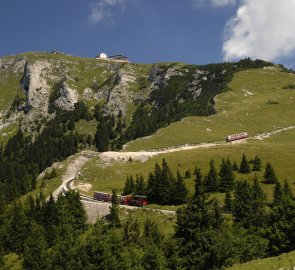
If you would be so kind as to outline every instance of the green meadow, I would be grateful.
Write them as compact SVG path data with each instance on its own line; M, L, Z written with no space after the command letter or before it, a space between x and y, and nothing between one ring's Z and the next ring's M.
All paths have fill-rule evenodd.
M157 131L154 135L138 139L127 144L124 151L135 151L153 149L185 144L197 144L207 142L211 142L222 141L227 135L244 131L248 132L250 136L265 132L279 129L288 126L295 125L295 90L287 87L295 83L295 75L277 70L259 69L242 71L234 74L233 80L229 83L230 91L219 94L215 99L217 113L208 117L188 117L183 119Z

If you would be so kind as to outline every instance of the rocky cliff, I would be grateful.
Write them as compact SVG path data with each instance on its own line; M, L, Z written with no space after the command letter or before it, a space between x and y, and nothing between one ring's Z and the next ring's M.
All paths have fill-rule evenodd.
M157 64L152 65L116 62L45 53L26 53L19 55L0 58L0 132L5 135L20 126L23 131L35 132L39 130L40 126L56 116L57 111L74 110L74 104L81 100L86 104L90 113L94 111L95 105L99 104L103 109L104 114L116 117L121 116L130 127L125 138L130 139L151 133L161 126L189 115L201 115L214 113L213 104L213 99L215 95L226 89L226 84L231 78L233 71L238 65L226 64L202 66L189 65L177 63ZM138 126L140 121L150 118L150 122L146 122L144 129Z

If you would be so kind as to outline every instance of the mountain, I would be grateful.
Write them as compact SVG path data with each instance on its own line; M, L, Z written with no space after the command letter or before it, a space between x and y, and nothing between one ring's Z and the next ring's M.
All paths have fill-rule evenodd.
M82 269L93 266L147 269L192 269L221 269L236 264L233 269L273 263L280 267L290 267L293 254L256 261L260 258L274 256L294 250L294 196L295 186L293 182L295 141L294 72L281 66L260 60L245 59L238 62L203 65L189 65L182 63L137 64L128 62L121 55L111 59L87 59L55 53L28 53L0 58L0 267L17 267L21 269L43 269L54 268ZM115 195L112 200L112 207L106 202L98 202L93 199L93 191L146 195L149 203L148 207L119 208ZM226 135L247 132L247 139L230 142L225 141ZM249 169L241 170L242 159ZM253 263L238 264L255 259ZM108 218L97 220L97 216Z
M89 113L93 115L96 105L100 106L103 116L113 117L116 125L119 118L123 125L122 131L113 138L119 148L124 143L136 138L151 134L160 128L189 115L207 115L215 113L214 108L214 96L227 89L227 84L231 79L234 72L247 68L269 66L273 64L258 60L254 61L247 59L233 64L229 63L215 64L203 66L189 65L182 63L159 63L151 65L147 64L125 63L101 59L95 59L83 58L53 53L25 53L19 55L0 58L0 135L4 141L20 127L22 131L31 132L37 134L47 122L63 112L73 110L76 102L83 102L86 106Z

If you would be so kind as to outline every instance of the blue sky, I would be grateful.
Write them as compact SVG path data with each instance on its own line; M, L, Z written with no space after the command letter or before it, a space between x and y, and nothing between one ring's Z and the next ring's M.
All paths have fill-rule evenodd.
M295 40L291 40L291 46L284 46L276 43L282 32L277 29L271 42L275 45L269 44L268 39L272 34L267 32L268 18L268 14L279 21L286 11L293 7L293 0L284 0L287 4L278 15L276 9L263 13L270 3L278 0L260 0L262 4L258 8L261 12L262 19L258 22L254 0L133 0L53 0L49 1L31 0L11 0L0 2L0 28L1 32L0 55L3 56L28 51L49 51L55 49L71 54L88 57L93 57L103 50L108 54L125 54L134 62L180 61L190 63L200 64L238 59L247 56L254 58L262 58L284 63L291 66L294 58ZM290 34L286 32L284 39L290 42ZM248 20L252 15L253 21L249 24ZM262 38L266 30L266 38ZM245 30L245 25L251 28ZM286 24L292 23L288 20Z

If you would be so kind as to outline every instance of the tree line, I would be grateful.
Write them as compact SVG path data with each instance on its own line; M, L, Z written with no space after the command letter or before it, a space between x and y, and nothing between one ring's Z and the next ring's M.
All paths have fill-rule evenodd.
M146 195L150 203L165 204L180 204L186 202L188 198L188 191L185 182L185 178L190 178L191 174L188 169L183 177L179 171L174 175L165 159L163 159L161 167L158 163L155 164L154 171L149 174L146 182L142 175L136 175L135 180L132 175L127 177L123 190L122 195ZM208 193L223 192L221 193L231 192L235 187L236 183L236 176L235 171L241 174L247 174L252 171L257 172L262 170L262 161L257 154L251 162L248 162L246 155L243 153L239 167L235 161L233 163L228 159L222 159L218 172L213 158L209 161L209 171L203 177L201 170L198 166L195 167L194 172L195 177L201 181L205 192ZM275 184L278 180L271 164L267 162L265 167L264 178L264 183Z
M53 162L60 161L71 155L76 153L79 149L79 144L83 144L92 145L92 139L80 135L75 132L75 123L81 119L87 119L91 118L84 103L79 102L75 104L74 111L62 112L40 129L40 134L34 138L32 135L25 135L20 129L13 137L9 139L6 145L0 147L0 204L6 203L36 188L36 180L38 175L46 168L52 165Z
M278 181L274 187L272 203L267 205L265 195L256 178L251 185L243 180L237 182L230 198L230 209L226 209L215 199L210 199L205 190L202 179L196 176L194 194L188 198L187 204L177 211L175 230L173 234L164 237L156 223L152 222L147 218L142 227L132 214L122 220L117 194L114 190L110 214L104 219L100 219L93 225L87 225L85 213L78 193L71 191L60 197L55 201L52 196L46 201L42 195L34 199L30 197L23 203L15 203L0 209L0 266L4 263L2 255L13 252L18 254L22 260L24 269L78 269L92 270L97 269L174 269L220 269L230 266L235 263L242 263L251 260L275 255L295 249L295 200L287 181L282 186ZM228 222L222 211L232 215L232 222Z

